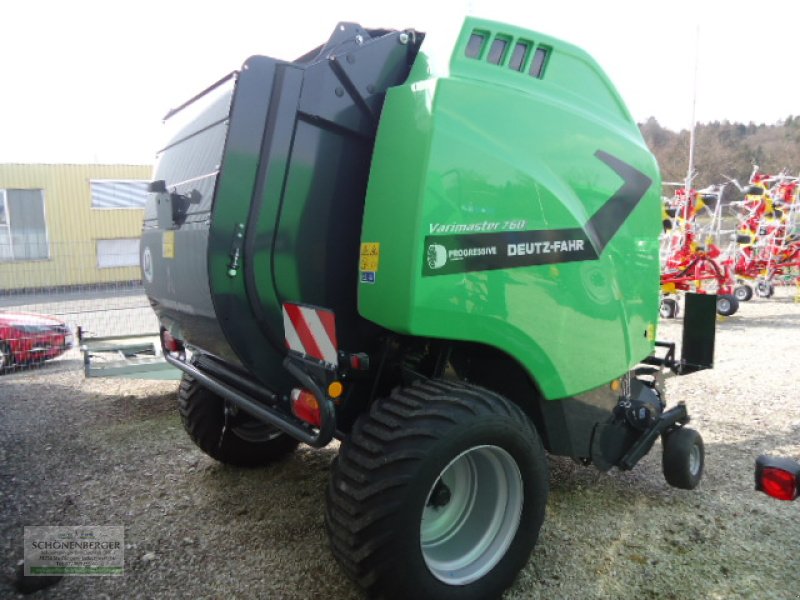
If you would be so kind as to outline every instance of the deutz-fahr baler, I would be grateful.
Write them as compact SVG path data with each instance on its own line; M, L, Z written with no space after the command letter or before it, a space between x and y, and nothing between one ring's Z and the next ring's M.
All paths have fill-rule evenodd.
M327 42L293 62L256 56L167 116L174 133L159 153L143 228L141 258L146 291L160 320L165 357L185 373L179 389L179 410L187 432L204 453L232 465L267 465L292 452L301 442L318 449L340 440L327 491L325 515L333 552L345 571L371 594L402 598L486 598L502 594L528 559L544 517L548 488L546 451L601 469L630 469L662 438L664 476L674 486L692 490L703 475L703 444L682 403L667 409L662 375L710 368L713 354L714 296L688 297L682 359L675 358L675 345L655 341L659 301L660 178L657 165L615 88L594 61L580 49L537 32L468 17L453 44L413 30L375 30L341 22Z

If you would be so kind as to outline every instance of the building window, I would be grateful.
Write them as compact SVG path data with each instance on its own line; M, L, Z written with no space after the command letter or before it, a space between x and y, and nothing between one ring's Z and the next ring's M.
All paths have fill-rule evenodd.
M148 181L136 180L90 180L91 194L91 208L96 209L143 209L147 198L148 190Z
M42 189L6 189L0 191L0 260L9 261L17 261L49 259L49 246L45 216L44 196Z
M139 266L139 238L127 238L123 239L113 239L97 240L97 264L98 268L106 268Z

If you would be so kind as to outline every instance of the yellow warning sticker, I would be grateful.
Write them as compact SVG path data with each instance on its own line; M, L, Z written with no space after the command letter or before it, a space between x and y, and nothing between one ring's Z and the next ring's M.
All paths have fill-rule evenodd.
M361 243L360 262L360 271L365 272L377 272L379 267L380 249L380 243Z
M175 257L175 249L174 236L175 232L170 230L171 231L164 231L162 239L162 257L171 259Z

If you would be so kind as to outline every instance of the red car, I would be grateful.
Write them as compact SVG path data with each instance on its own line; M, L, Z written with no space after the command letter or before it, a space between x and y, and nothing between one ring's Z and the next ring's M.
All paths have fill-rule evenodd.
M68 326L58 319L48 316L22 312L0 311L0 373L15 364L27 364L41 362L59 356L71 348L74 342L74 337Z

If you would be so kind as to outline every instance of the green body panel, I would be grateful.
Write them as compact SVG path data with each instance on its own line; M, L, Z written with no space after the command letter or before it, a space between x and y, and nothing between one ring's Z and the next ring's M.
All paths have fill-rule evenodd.
M361 242L380 244L377 270L362 275L359 287L359 314L397 333L489 344L511 355L530 373L547 399L575 395L615 379L651 352L658 315L660 182L657 166L617 93L595 62L579 49L543 35L491 22L467 19L446 67L434 67L435 60L424 43L407 83L388 91L377 136L365 208ZM597 154L606 153L633 169L646 183L631 212L625 213L605 245L593 231L586 231L597 257L526 266L471 268L443 274L425 266L438 239L469 236L467 247L489 246L506 253L505 244L536 231L581 231L610 199L620 192L626 181ZM508 66L512 50L519 41L531 43L521 72ZM497 65L486 60L497 35L509 41L505 58ZM465 54L470 37L476 31L488 34L482 52L472 59ZM529 75L529 67L539 47L546 56L540 77ZM459 267L448 253L447 269Z

